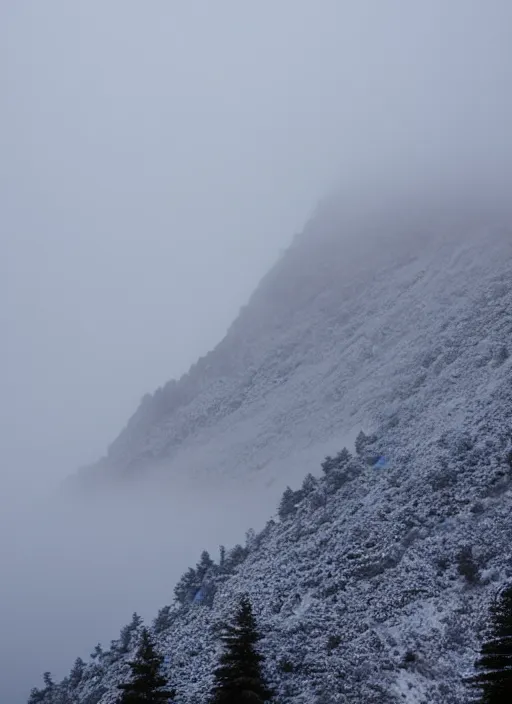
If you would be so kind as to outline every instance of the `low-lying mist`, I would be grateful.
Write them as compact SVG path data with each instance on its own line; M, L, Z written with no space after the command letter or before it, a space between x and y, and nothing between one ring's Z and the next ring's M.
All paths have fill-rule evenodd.
M10 506L3 505L0 520L1 587L0 614L2 637L0 642L1 688L3 696L13 702L24 701L29 690L40 682L41 673L49 669L56 678L65 677L78 654L85 659L99 640L106 648L136 609L149 623L161 606L172 603L174 585L186 568L195 564L202 550L207 549L217 561L219 543L229 547L244 540L245 531L253 525L256 529L274 512L275 504L264 491L244 501L241 488L201 486L176 481L162 491L157 482L149 480L145 484L89 496L82 500L57 492L52 497L40 498L27 490L25 502L19 492L10 502Z
M320 472L320 460L345 445L352 450L359 427L266 464L259 472L242 467L236 476L208 470L216 460L200 447L159 464L145 467L132 476L107 477L108 470L85 483L74 475L47 480L51 473L19 469L18 480L11 479L0 499L0 534L1 576L0 620L2 631L0 642L0 692L2 700L24 703L31 688L40 684L42 672L50 671L56 680L67 675L78 655L86 660L98 641L107 649L136 610L149 624L161 607L174 601L174 586L187 567L195 565L204 549L218 562L220 544L229 549L238 543L244 544L248 528L261 529L274 514L285 485L299 486L307 472Z

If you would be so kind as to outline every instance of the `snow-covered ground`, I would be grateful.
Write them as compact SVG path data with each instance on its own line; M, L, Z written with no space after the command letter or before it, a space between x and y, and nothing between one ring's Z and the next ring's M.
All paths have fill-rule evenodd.
M237 593L249 591L263 628L269 675L283 701L449 704L462 700L461 678L472 667L488 604L500 584L512 575L511 535L512 365L512 220L498 214L487 220L474 213L419 212L400 219L390 216L347 223L318 214L262 283L221 344L193 367L188 375L147 397L99 465L81 471L81 480L100 489L106 476L116 487L130 477L158 476L170 486L184 474L201 482L242 487L241 500L250 507L253 488L264 488L274 506L286 483L298 488L307 471L321 477L320 462L324 455L352 445L360 428L377 436L372 452L388 457L389 467L374 471L363 456L352 460L356 475L335 492L324 477L308 493L294 516L266 527L239 568L219 579L213 607L197 606L180 610L158 640L171 659L171 670L183 702L204 701L215 654L215 628L229 613ZM78 704L109 704L115 700L115 684L126 675L126 657L114 649L100 661L90 662L74 695ZM472 584L459 572L461 548L471 549L479 576Z

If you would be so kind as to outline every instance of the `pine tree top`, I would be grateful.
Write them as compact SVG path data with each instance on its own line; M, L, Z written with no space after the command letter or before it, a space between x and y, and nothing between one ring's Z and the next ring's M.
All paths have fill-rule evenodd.
M512 585L509 585L499 596L491 607L490 639L481 647L481 656L474 665L478 673L469 680L470 685L479 690L481 695L479 702L483 704L510 704L512 700Z
M175 695L174 690L167 689L168 682L161 672L164 658L156 649L155 644L148 629L144 627L142 631L139 646L134 660L128 663L131 670L131 681L117 686L122 692L117 704L167 704Z
M263 704L271 699L272 693L265 681L262 670L264 658L255 647L261 637L258 630L251 603L247 595L243 595L240 600L238 607L232 623L225 626L221 637L224 647L224 651L219 659L219 665L215 671L214 676L215 680L211 698L211 704L240 704L244 702L256 704Z

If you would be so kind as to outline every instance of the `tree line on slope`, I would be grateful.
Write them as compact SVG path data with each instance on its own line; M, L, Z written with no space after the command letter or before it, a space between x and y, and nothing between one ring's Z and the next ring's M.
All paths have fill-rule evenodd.
M211 557L207 550L203 550L195 567L189 567L178 581L174 589L175 602L181 608L187 608L194 604L205 606L211 606L219 584L228 578L245 560L251 551L257 548L269 530L276 524L271 519L258 535L253 529L249 529L246 534L245 546L238 544L228 551L221 545L219 551L219 559L217 564ZM361 458L369 465L374 455L369 449L376 442L376 435L368 436L361 431L356 441L356 458L345 447L334 457L327 456L321 466L324 473L328 492L332 494L361 471ZM122 628L118 639L111 640L109 649L104 649L99 642L89 656L96 665L99 676L102 669L114 663L129 651L142 621L141 617L134 611L131 622ZM312 474L308 474L303 481L301 489L294 491L287 486L281 499L277 514L282 522L293 515L302 501L306 499L313 502L315 493L322 497L320 482ZM160 609L152 624L154 633L159 634L170 628L178 613L170 604ZM33 688L28 704L38 704L45 701L45 695L56 688L50 672L43 673L44 689ZM79 686L86 664L78 657L69 675L61 684L72 690ZM319 504L324 500L320 497Z
M221 637L224 647L214 674L214 683L208 704L264 704L272 700L273 692L267 684L263 672L264 657L255 646L261 638L258 630L251 603L247 596L242 596L233 623L225 626ZM491 638L482 646L480 658L475 663L476 674L467 680L467 684L476 694L472 699L475 704L510 704L512 700L512 585L503 590L492 606L489 628ZM159 672L164 658L157 653L148 630L144 629L135 661L130 664L133 680L118 687L124 692L117 704L166 704L176 699L176 691L167 689L169 683Z
M261 637L248 595L242 595L232 622L224 626L221 636L223 647L217 666L213 673L213 684L207 704L267 704L272 701L274 693L267 683L264 673L264 656L258 647ZM480 657L475 664L476 674L467 680L467 684L476 694L471 700L476 704L509 704L512 700L512 585L503 590L491 608L490 627L490 638L482 647ZM141 632L135 658L128 663L131 673L130 680L117 686L121 693L115 704L177 704L180 700L163 669L164 657L157 649L154 638L146 627ZM33 704L41 701L62 704L73 704L73 698L52 698L51 693L55 687L49 673L45 673L46 688L44 698L34 689L29 702Z
M290 487L286 487L279 504L277 513L281 522L296 513L299 504L306 499L312 504L319 506L325 504L327 494L336 492L347 482L359 475L365 466L373 465L380 456L375 449L377 435L367 435L361 430L355 442L356 457L352 455L347 448L343 448L335 457L327 456L321 465L324 475L325 485L311 474L306 476L300 489L293 491ZM215 562L207 551L203 551L195 567L189 567L179 580L174 589L174 596L177 603L184 607L197 602L207 606L212 604L219 583L225 580L239 565L243 563L252 550L256 549L275 522L271 519L261 532L257 533L252 529L247 530L245 546L238 544L227 552L225 546L220 546L219 561ZM154 626L159 632L169 626L171 607L166 605L155 620Z
M505 588L492 605L490 611L489 640L483 644L479 658L475 664L476 674L466 681L475 694L473 701L479 704L504 704L512 702L512 585Z
M225 625L221 638L224 647L218 665L213 674L214 681L209 700L210 704L264 704L272 699L273 693L266 681L263 672L264 657L256 646L261 637L258 630L251 603L248 597L244 595L240 600L232 623ZM131 672L131 680L118 686L122 693L117 700L118 704L165 704L176 700L176 690L170 686L167 677L162 674L163 657L158 651L148 629L143 629L139 646L135 658L129 665Z
M300 503L306 499L313 505L320 506L325 504L327 494L336 492L347 482L355 478L363 470L364 466L374 464L378 456L372 448L377 439L375 435L366 435L361 431L356 440L356 458L345 447L334 457L327 456L321 466L325 477L325 486L310 473L306 476L300 489L293 491L290 487L286 487L279 504L277 514L282 522L295 514ZM253 529L247 530L245 547L237 543L228 553L224 546L220 546L219 560L216 564L207 551L203 551L195 567L190 567L180 578L174 589L174 595L177 603L184 607L197 602L207 606L212 604L219 583L225 580L235 570L260 543L274 523L271 519L258 535ZM157 615L158 629L166 627L170 607L165 607L166 611Z

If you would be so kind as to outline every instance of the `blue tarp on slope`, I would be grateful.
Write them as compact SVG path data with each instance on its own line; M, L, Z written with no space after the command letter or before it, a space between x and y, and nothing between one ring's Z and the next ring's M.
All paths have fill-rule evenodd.
M204 597L203 591L201 587L196 593L193 599L193 603L200 603L203 601Z
M384 456L380 456L376 463L373 466L374 469L383 469L388 467L389 463L388 459Z

